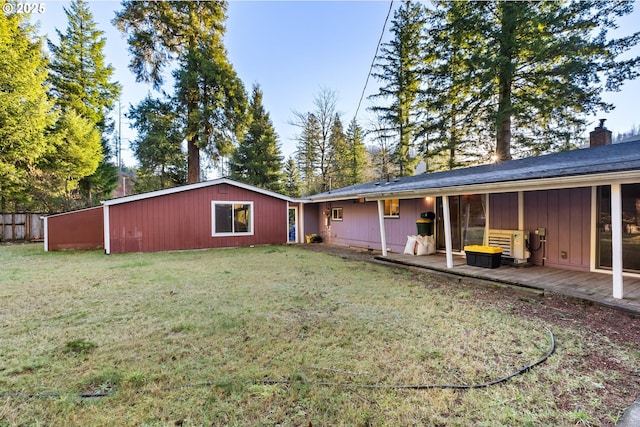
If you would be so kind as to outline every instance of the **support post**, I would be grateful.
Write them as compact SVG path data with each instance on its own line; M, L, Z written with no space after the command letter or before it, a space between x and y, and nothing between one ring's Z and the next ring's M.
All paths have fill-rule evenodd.
M612 232L612 262L613 284L613 297L619 299L623 299L623 276L622 253L622 205L621 184L611 184L611 220L612 224L611 228Z
M444 228L445 236L446 260L447 269L452 269L453 267L452 240L450 213L449 201L447 195L442 195L443 209Z
M387 256L387 252L386 235L384 220L384 200L377 200L378 213L379 221L380 236L382 252L382 256Z
M109 207L108 205L103 205L103 212L104 244L104 248L105 254L110 254L110 240Z

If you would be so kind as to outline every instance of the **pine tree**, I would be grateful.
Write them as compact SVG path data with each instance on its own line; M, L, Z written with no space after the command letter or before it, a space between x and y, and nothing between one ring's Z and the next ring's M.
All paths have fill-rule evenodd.
M186 183L186 163L184 153L182 149L182 134L178 115L171 102L166 102L147 96L140 104L131 108L127 116L132 121L132 125L137 131L137 137L131 144L134 154L141 166L137 171L138 179L136 191L150 191L173 187Z
M95 126L101 136L101 158L98 166L81 180L80 185L86 205L96 204L101 198L109 197L117 185L118 177L118 170L110 161L109 136L113 129L113 123L109 118L109 114L112 110L120 92L120 84L111 81L114 71L113 67L105 63L104 47L105 43L104 32L98 29L87 3L83 0L73 0L68 9L64 8L68 23L65 34L56 29L59 40L58 45L48 40L49 49L51 53L50 74L51 93L57 105L62 111L71 110Z
M330 139L331 131L336 116L337 94L333 91L323 87L320 92L314 99L315 111L307 113L295 113L296 119L293 124L304 130L298 137L297 155L299 168L302 174L307 194L312 194L319 191L326 191L329 187L329 180L335 154Z
M129 49L133 56L130 66L139 81L151 82L156 89L160 89L164 81L163 72L165 66L174 64L175 99L181 107L185 138L187 142L188 183L201 181L200 158L201 149L213 160L231 154L234 142L241 136L245 126L246 95L243 85L227 59L223 42L226 1L139 1L129 0L123 2L123 10L117 13L114 21L120 30L128 35Z
M300 177L299 172L297 168L296 163L293 157L289 157L286 162L284 171L285 173L285 183L283 191L285 195L296 198L301 197L302 193L300 187Z
M39 163L48 150L52 142L47 136L47 129L53 125L56 116L52 112L52 105L47 95L45 82L47 77L46 62L42 52L41 42L35 35L34 29L28 23L25 15L0 13L0 211L13 210L42 209L38 206L34 206L34 195L30 187L40 178Z
M254 85L249 107L249 124L246 133L234 153L231 164L231 178L273 191L278 192L282 191L283 186L282 165L282 157L274 128L268 113L266 112L262 103L263 93L258 85Z
M421 109L417 107L421 91L423 39L422 34L426 21L424 8L421 4L406 0L394 14L391 30L393 37L390 42L383 44L381 53L377 58L376 67L380 72L372 74L383 83L378 93L370 97L388 103L375 105L369 109L378 114L385 126L397 135L396 143L393 152L393 161L398 165L399 176L412 175L417 162L415 150L419 133L418 125L421 121Z
M342 174L344 180L343 185L347 186L364 182L370 177L367 171L367 161L366 148L364 144L364 132L354 117L350 123L346 133L346 141L344 151L340 151L340 162Z
M615 18L630 13L633 6L632 2L584 1L577 2L494 2L438 1L430 11L432 31L437 34L457 34L456 38L439 38L455 50L468 68L463 68L465 79L453 83L451 90L463 94L462 101L474 112L476 132L490 132L495 137L495 156L497 160L511 159L513 151L529 155L569 148L584 130L587 116L600 110L607 111L613 107L601 99L602 90L617 91L625 80L636 78L640 73L640 56L622 60L616 59L640 41L640 32L617 39L607 39L608 30L615 28ZM460 117L454 112L449 119L458 121Z

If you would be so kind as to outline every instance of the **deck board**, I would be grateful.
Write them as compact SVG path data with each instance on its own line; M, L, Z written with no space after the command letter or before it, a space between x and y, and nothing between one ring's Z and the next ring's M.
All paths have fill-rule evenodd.
M377 255L376 260L428 269L455 275L500 282L506 284L525 287L562 294L587 300L611 307L617 308L640 314L640 278L625 276L623 281L624 291L624 299L612 298L612 275L607 273L567 270L545 266L535 266L519 267L504 265L494 269L468 266L464 257L454 256L454 266L451 270L446 268L446 257L442 254L423 256L416 256L390 253L385 257Z

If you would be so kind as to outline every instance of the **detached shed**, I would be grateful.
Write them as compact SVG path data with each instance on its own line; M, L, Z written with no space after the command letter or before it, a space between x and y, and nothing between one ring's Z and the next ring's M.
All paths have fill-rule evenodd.
M102 211L102 222L91 229L93 234L99 227L102 231L102 245L106 253L148 252L273 244L281 244L298 241L300 233L296 233L299 203L286 196L221 177L215 180L104 201L102 207L96 208ZM62 248L57 241L78 219L83 217L83 210L57 215L48 225L48 249L86 249L81 243L81 238L76 239L77 246L68 241ZM61 232L58 227L66 229Z

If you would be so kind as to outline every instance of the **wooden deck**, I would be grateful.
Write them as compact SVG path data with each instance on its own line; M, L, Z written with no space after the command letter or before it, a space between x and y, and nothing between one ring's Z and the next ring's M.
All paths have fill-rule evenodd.
M566 295L590 301L603 305L640 314L640 278L624 277L624 299L615 299L612 295L612 275L604 273L582 272L566 270L544 266L537 266L519 267L502 265L498 268L492 269L468 266L464 257L454 256L454 269L446 269L446 260L444 254L440 254L425 256L416 256L391 253L387 257L375 256L376 260L432 270L450 274L540 290Z

